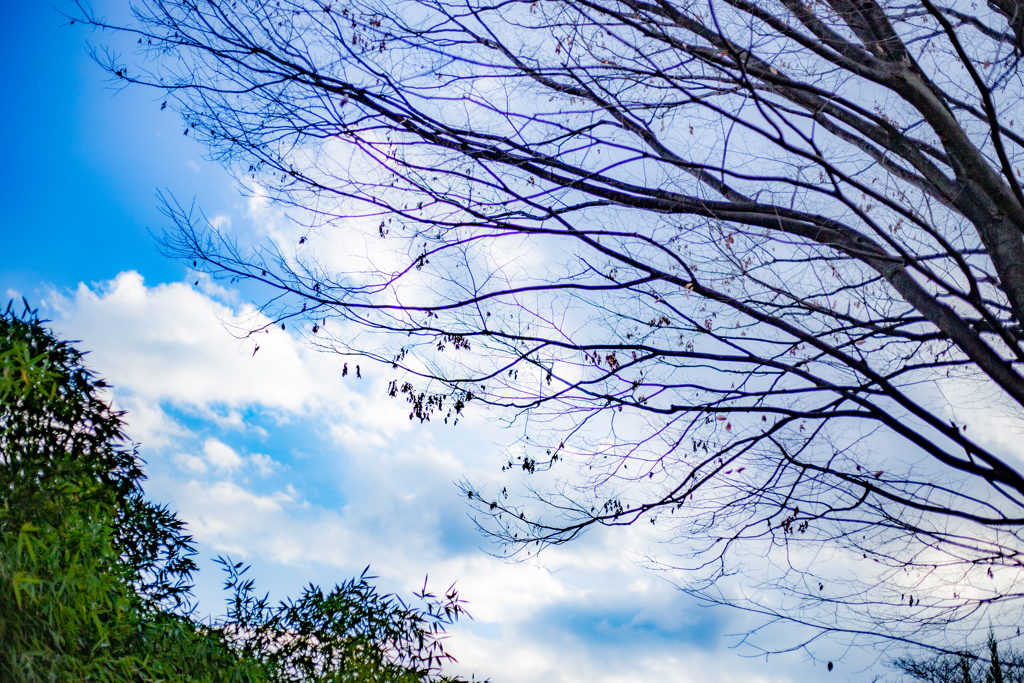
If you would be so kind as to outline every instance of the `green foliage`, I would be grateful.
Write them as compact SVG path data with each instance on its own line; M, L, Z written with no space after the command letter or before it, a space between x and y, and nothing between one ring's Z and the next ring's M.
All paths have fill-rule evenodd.
M943 654L928 658L903 657L895 660L892 665L912 680L928 683L1024 683L1024 651L1004 646L1002 653L993 633L990 631L986 645L978 653L967 651L955 654Z
M232 597L227 619L205 625L191 618L191 578L195 568L193 542L173 512L144 500L142 462L124 436L122 414L112 410L100 393L107 387L83 366L81 353L48 332L28 306L19 317L9 305L0 318L0 679L6 683L93 681L114 683L183 680L203 682L262 683L369 681L408 683L438 679L440 664L449 659L441 644L445 627L464 612L454 590L439 599L423 591L424 609L411 608L392 596L378 595L365 574L326 593L311 585L299 599L272 608L266 598L254 598L252 581L242 579L242 566L223 560Z
M148 602L182 604L191 588L189 580L194 569L192 539L182 533L182 523L166 510L144 500L140 486L143 476L140 459L124 438L122 414L112 411L99 394L107 387L83 366L80 352L49 334L28 309L19 319L9 307L0 319L0 461L4 466L0 472L6 512L0 522L0 533L9 535L27 524L60 527L70 499L84 506L110 506L108 511L116 517L113 541L138 591Z
M464 612L456 591L452 588L440 599L424 590L417 595L426 605L425 610L409 608L396 597L377 593L365 571L358 579L353 579L325 594L318 586L308 586L298 600L283 602L272 608L266 597L256 598L252 579L243 578L243 565L222 561L228 575L226 586L234 595L227 621L237 633L235 640L244 655L265 664L275 682L286 683L311 682L324 683L370 681L393 681L397 683L412 683L424 680L444 662L450 659L441 642L445 626Z
M186 606L194 564L192 542L172 513L143 499L141 461L124 436L121 414L112 411L100 394L106 386L83 367L81 354L46 331L28 308L21 317L8 308L0 319L0 567L0 681L160 681L188 676L193 681L258 681L259 667L237 656L221 632L206 628L167 608Z

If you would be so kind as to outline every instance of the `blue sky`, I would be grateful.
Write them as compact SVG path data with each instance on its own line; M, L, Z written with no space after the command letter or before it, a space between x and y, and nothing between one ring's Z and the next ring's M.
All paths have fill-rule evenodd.
M233 338L225 324L252 309L244 293L190 274L183 265L160 256L152 235L168 227L156 207L160 189L239 226L269 210L245 199L226 172L205 160L172 111L161 111L156 94L139 89L114 92L86 53L86 40L102 46L104 36L66 25L50 4L6 1L0 44L6 69L0 120L7 158L0 187L4 209L0 222L0 294L26 297L65 337L80 340L93 367L115 385L113 399L129 412L130 435L141 443L150 476L149 494L186 518L203 551L198 595L207 614L221 611L219 583L211 558L224 553L253 564L258 586L281 598L310 582L332 585L371 565L383 588L407 595L428 576L439 589L457 580L476 620L456 627L449 647L461 661L456 671L488 676L496 683L536 681L812 681L826 675L823 664L800 652L771 659L741 657L731 636L754 625L743 613L699 607L636 561L645 539L637 532L595 533L546 555L540 564L505 564L486 554L452 482L464 476L500 485L502 431L487 415L474 415L457 429L411 424L401 407L384 396L390 368L367 368L361 381L341 376L341 360L312 351L284 332L275 331L254 358L250 343ZM847 657L828 680L868 680L881 669L872 655ZM123 2L97 2L100 13L123 14ZM826 644L817 655L839 660Z

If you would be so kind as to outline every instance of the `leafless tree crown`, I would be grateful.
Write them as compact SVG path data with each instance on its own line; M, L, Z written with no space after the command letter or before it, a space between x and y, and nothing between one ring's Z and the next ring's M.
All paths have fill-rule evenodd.
M457 419L468 403L496 405L526 428L507 465L533 475L533 500L463 484L485 527L513 553L568 541L593 525L652 524L652 532L677 541L654 562L686 569L685 589L816 629L929 643L976 623L1015 624L1020 609L1024 480L1015 463L1024 396L1024 197L1019 166L1024 150L1019 61L1024 47L1024 7L1015 0L944 4L935 0L353 0L143 0L122 33L140 46L135 62L98 54L115 78L162 88L194 136L255 191L292 210L308 229L293 240L242 243L168 202L177 226L166 247L214 274L263 283L271 293L263 310L277 323L300 323L313 344L383 360L401 371L389 391L410 404L410 418ZM105 26L83 6L81 20Z

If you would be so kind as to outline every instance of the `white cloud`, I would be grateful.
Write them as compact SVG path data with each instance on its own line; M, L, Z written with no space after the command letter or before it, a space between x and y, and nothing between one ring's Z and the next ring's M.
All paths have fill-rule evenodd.
M225 230L230 228L232 224L231 218L224 214L217 214L210 219L210 225L214 228L220 230Z
M250 307L231 308L214 297L221 292L203 293L182 282L147 288L138 272L125 272L94 290L83 284L69 296L52 291L43 304L58 313L53 325L59 330L71 330L82 339L81 348L91 351L90 364L100 369L113 385L147 401L202 407L222 405L232 410L251 403L296 413L317 406L344 386L337 365L296 343L288 334L276 329L255 339L238 339L227 332L225 324L255 315Z
M232 338L224 324L254 312L237 302L237 294L204 281L200 290L183 282L146 287L141 276L129 271L108 282L46 297L57 330L91 352L86 362L113 385L118 406L129 408L129 435L140 441L151 475L148 494L179 512L206 555L227 554L294 577L318 571L337 581L359 573L368 563L384 587L409 595L429 573L434 587L457 582L476 620L456 626L448 646L461 660L456 670L508 683L543 680L547 682L638 683L642 681L787 681L821 673L804 659L784 658L769 670L727 653L720 637L728 613L700 611L676 590L636 564L624 548L641 544L641 533L630 529L590 534L571 545L546 554L543 566L508 564L486 554L452 482L463 476L497 482L500 453L488 444L502 438L472 417L456 428L410 422L405 404L385 397L390 368L363 368L364 380L342 379L340 359L312 351L279 329L261 337L254 357L252 341ZM215 586L221 579L213 572L199 579Z
M229 446L217 440L211 438L206 441L204 445L204 455L207 463L219 472L231 472L242 466L243 462L242 458Z
M201 457L186 453L179 453L174 458L181 468L193 472L201 474L207 472L208 468L206 463Z
M268 477L280 468L281 464L272 459L269 455L258 453L254 453L249 456L249 461L256 469L262 477Z

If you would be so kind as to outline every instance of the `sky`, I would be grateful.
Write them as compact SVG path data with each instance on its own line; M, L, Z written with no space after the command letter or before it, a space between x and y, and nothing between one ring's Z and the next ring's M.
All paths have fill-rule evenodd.
M76 340L90 367L114 386L111 400L127 412L128 433L147 462L149 498L168 504L185 520L200 549L197 595L203 615L223 614L222 578L212 560L221 555L248 563L258 588L280 599L311 583L330 586L370 568L380 588L408 597L427 580L437 590L456 584L474 619L453 627L447 648L460 662L449 671L503 683L596 683L863 680L887 673L882 657L828 649L762 658L739 646L741 634L756 625L744 612L701 606L639 563L645 538L629 529L589 534L530 563L504 563L490 554L454 484L463 478L500 485L504 433L492 415L473 413L456 428L411 422L403 405L385 396L392 369L364 365L361 379L342 375L342 359L315 351L281 329L267 336L258 353L232 333L231 323L254 309L246 293L189 272L185 265L160 255L155 237L171 226L158 210L158 191L199 207L208 216L242 225L265 219L267 208L244 196L230 176L185 135L176 113L161 110L157 94L140 89L114 90L88 54L88 45L104 46L104 35L66 24L57 10L72 11L72 5L0 0L4 13L0 39L5 74L0 115L7 161L0 173L0 297L28 300L63 338ZM101 14L122 16L125 3L113 0L94 3ZM836 670L827 674L824 660L836 659Z

